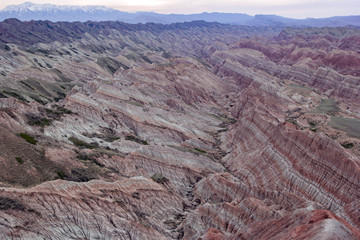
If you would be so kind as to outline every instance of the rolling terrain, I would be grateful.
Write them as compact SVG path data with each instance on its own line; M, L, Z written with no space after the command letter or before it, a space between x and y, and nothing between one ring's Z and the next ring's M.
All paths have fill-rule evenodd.
M76 23L40 21L22 22L13 18L0 23L0 183L0 239L17 239L360 239L360 71L360 30L354 27L340 28L293 28L234 26L199 21L166 25L156 24L129 24L117 22L96 22Z

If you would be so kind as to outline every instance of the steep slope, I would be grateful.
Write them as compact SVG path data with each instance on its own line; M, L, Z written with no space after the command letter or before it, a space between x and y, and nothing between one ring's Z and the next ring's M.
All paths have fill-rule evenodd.
M0 200L0 238L104 239L359 239L360 139L354 134L359 128L359 77L356 62L359 56L358 28L288 29L240 27L200 22L168 25L132 25L112 22L86 23L21 22L9 19L0 25L2 30L0 111L1 145L0 160L4 167L0 172L1 183ZM342 128L344 119L352 119L352 131ZM334 60L350 58L354 59L347 64ZM30 28L34 37L23 40ZM340 124L334 124L334 119L340 119Z

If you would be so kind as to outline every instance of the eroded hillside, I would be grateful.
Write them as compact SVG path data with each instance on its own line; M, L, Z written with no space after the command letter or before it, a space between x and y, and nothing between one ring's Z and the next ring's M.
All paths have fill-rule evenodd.
M93 239L360 239L360 168L360 106L359 102L360 82L360 31L355 28L288 29L240 27L202 22L169 25L147 24L133 25L113 22L83 23L20 22L14 19L0 23L1 54L0 97L0 159L1 163L0 232L1 238Z

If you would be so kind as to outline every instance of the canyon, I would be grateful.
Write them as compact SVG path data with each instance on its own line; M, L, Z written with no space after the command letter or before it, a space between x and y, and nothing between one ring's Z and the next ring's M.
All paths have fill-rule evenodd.
M294 28L237 26L199 21L171 24L129 24L118 22L78 22L22 21L10 18L0 23L0 200L0 239L356 239L360 237L360 29L356 27Z

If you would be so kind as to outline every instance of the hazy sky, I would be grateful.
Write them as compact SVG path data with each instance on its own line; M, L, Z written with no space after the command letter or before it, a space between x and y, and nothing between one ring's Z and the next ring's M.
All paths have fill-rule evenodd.
M50 3L60 5L101 5L110 7L125 11L135 12L136 11L151 11L161 13L191 13L212 12L225 12L246 13L251 15L260 14L275 14L287 17L297 18L316 17L342 16L347 15L360 15L360 0L275 0L188 0L30 0L34 3ZM0 0L0 10L8 5L24 3L24 0Z

